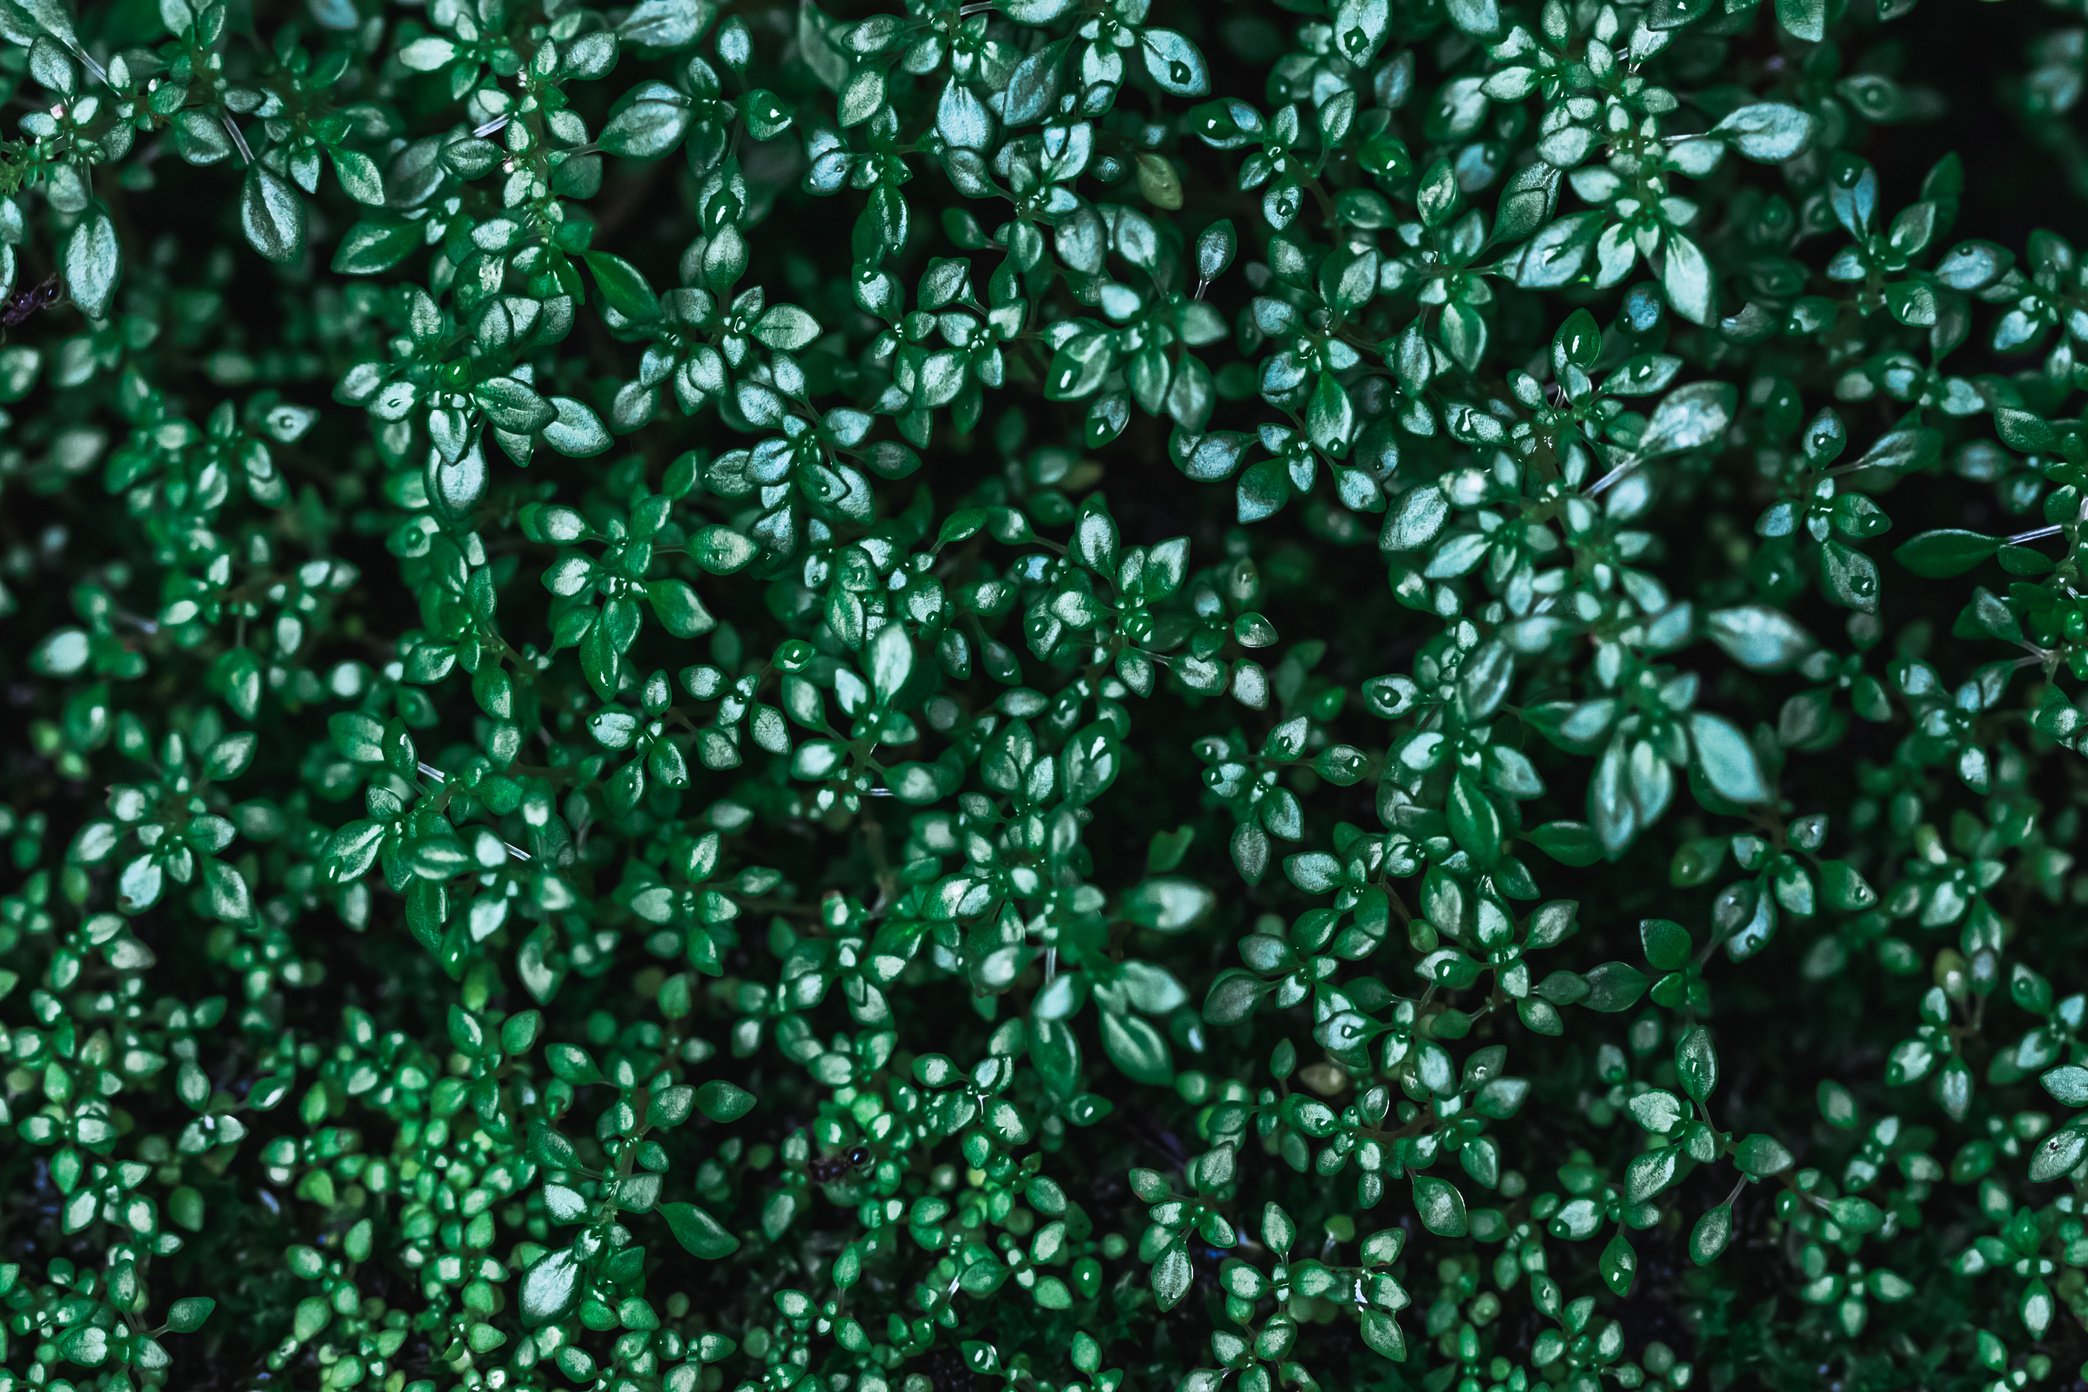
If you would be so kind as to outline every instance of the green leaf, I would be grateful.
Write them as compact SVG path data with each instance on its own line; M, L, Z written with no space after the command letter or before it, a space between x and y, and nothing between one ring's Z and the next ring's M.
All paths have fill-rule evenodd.
M1679 924L1663 919L1646 919L1640 923L1641 940L1646 960L1657 971L1666 972L1679 971L1688 964L1693 950L1690 934Z
M594 251L582 255L606 305L627 320L638 323L651 322L659 317L659 301L637 268L622 258L606 252Z
M1631 1008L1643 995L1648 985L1647 977L1635 967L1619 960L1600 964L1587 972L1588 994L1581 1002L1586 1008L1605 1013L1617 1013Z
M339 148L328 151L337 176L345 192L355 201L364 205L382 207L385 202L385 194L380 173L373 159L365 153Z
M1463 1237L1470 1227L1463 1196L1453 1184L1434 1176L1418 1175L1413 1178L1414 1203L1422 1225L1430 1232L1442 1237Z
M695 1104L711 1121L730 1122L740 1119L753 1109L756 1099L752 1093L722 1080L713 1080L700 1085L695 1091Z
M1367 1346L1385 1358L1395 1361L1405 1361L1408 1346L1394 1316L1376 1309L1365 1308L1358 1311L1361 1334Z
M1165 1246L1151 1268L1150 1279L1152 1288L1163 1311L1171 1309L1187 1294L1193 1279L1193 1272L1186 1245L1177 1239Z
M1615 1294L1621 1297L1629 1294L1638 1269L1636 1253L1627 1238L1621 1232L1613 1236L1602 1252L1599 1267L1605 1282Z
M1675 1053L1677 1071L1684 1093L1697 1102L1706 1101L1716 1087L1718 1079L1718 1062L1714 1044L1708 1031L1703 1026L1693 1026L1685 1031L1677 1043Z
M647 582L646 595L661 625L671 634L680 638L693 638L708 632L715 627L715 620L701 603L693 587L684 581L672 578L662 578Z
M711 1214L699 1206L684 1202L659 1203L655 1210L667 1223L675 1239L686 1251L703 1260L718 1260L737 1250L740 1244L737 1238L723 1228Z
M1172 1052L1166 1039L1150 1021L1136 1015L1105 1013L1101 1019L1101 1030L1105 1051L1122 1072L1135 1081L1152 1085L1169 1085L1175 1079Z
M1634 1157L1626 1167L1625 1198L1630 1203L1644 1203L1663 1191L1674 1180L1678 1166L1678 1147L1660 1146Z
M1447 0L1445 10L1453 25L1462 32L1480 38L1496 37L1501 27L1497 0Z
M721 524L701 528L691 543L690 552L695 561L706 570L719 575L731 574L749 565L758 556L758 549L752 539Z
M1723 1253L1730 1241L1732 1232L1733 1212L1730 1205L1721 1205L1704 1213L1693 1225L1689 1240L1689 1251L1692 1262L1700 1266L1712 1264Z
M2004 539L1962 529L1938 529L1918 534L1896 548L1894 554L1899 563L1919 575L1929 578L1946 578L1968 571L1996 555L2004 543Z
M1744 1138L1736 1149L1735 1160L1740 1169L1751 1177L1762 1178L1778 1173L1794 1164L1790 1151L1772 1137L1755 1132Z
M193 1332L203 1326L216 1306L216 1301L208 1297L187 1297L175 1301L169 1309L167 1325L172 1332L184 1334Z
M549 1251L522 1272L519 1297L520 1311L523 1323L531 1327L554 1323L563 1319L578 1302L581 1268L577 1254L570 1248Z

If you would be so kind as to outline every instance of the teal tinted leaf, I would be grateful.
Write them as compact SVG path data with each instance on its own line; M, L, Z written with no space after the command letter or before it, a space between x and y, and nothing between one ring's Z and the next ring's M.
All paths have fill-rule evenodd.
M1445 10L1454 26L1464 33L1480 38L1496 37L1500 28L1500 18L1497 0L1446 0Z
M700 530L693 539L690 548L691 555L704 569L715 574L729 574L744 568L757 557L759 550L752 539L728 527L713 524Z
M2077 1168L2088 1151L2088 1128L2070 1126L2056 1131L2042 1141L2032 1153L2028 1174L2033 1181L2044 1182L2065 1176Z
M979 150L985 148L991 136L991 120L985 107L969 88L953 75L945 84L938 105L935 130L951 148Z
M639 0L617 26L617 33L626 42L663 51L685 48L696 42L710 14L706 7L688 0Z
M437 72L451 63L456 55L455 44L443 35L430 34L421 36L404 45L399 52L400 62L410 70L424 73Z
M1745 105L1728 114L1714 128L1714 132L1728 141L1742 155L1761 162L1776 163L1793 158L1805 150L1817 131L1818 121L1807 112L1788 104L1764 102Z
M1214 1024L1223 1025L1234 1024L1249 1017L1265 992L1263 985L1252 974L1241 971L1223 973L1214 980L1204 1003L1203 1012L1205 1019Z
M865 67L857 70L852 74L842 92L838 113L840 125L844 129L849 129L868 121L884 106L886 86L883 74L875 68Z
M1762 605L1750 605L1718 610L1708 616L1708 627L1711 638L1737 662L1756 671L1775 672L1789 669L1816 646L1811 637L1784 612Z
M1390 0L1340 0L1335 12L1333 31L1335 46L1344 59L1359 67L1368 65L1376 56L1386 37L1390 18Z
M1879 578L1876 564L1863 552L1831 539L1822 546L1823 585L1834 599L1846 607L1867 613L1875 612L1878 606Z
M1632 1203L1643 1203L1660 1193L1673 1182L1678 1166L1677 1147L1661 1146L1635 1156L1626 1167L1625 1198Z
M416 224L395 218L366 218L354 224L342 238L335 251L330 268L338 273L356 275L374 275L393 268L421 244L421 228Z
M1713 312L1713 275L1711 266L1697 244L1679 231L1669 231L1664 240L1662 283L1669 304L1686 319L1698 324L1710 324Z
M1166 933L1182 932L1202 921L1215 907L1217 896L1208 886L1187 877L1161 877L1144 882L1124 897L1124 912L1126 917L1145 926Z
M1200 96L1209 93L1209 72L1201 51L1182 34L1165 28L1149 28L1140 34L1140 51L1147 71L1157 83L1169 92L1183 96Z
M2048 1069L2039 1080L2050 1095L2065 1105L2079 1108L2088 1106L2088 1067L2073 1064Z
M1439 489L1431 487L1416 487L1404 493L1387 517L1382 544L1387 550L1404 552L1420 550L1430 544L1442 530L1450 511L1448 502Z
M1058 41L1044 45L1022 61L1011 76L1003 97L1002 118L1011 128L1028 125L1042 119L1055 105L1059 88L1059 69L1065 57L1066 41Z
M1197 277L1206 281L1216 279L1231 265L1236 249L1236 233L1233 223L1228 219L1221 219L1205 228L1199 235L1196 246Z
M489 379L474 389L473 397L491 423L502 429L521 434L530 434L549 425L558 417L555 408L531 387L515 378L502 376Z
M258 163L247 167L240 200L241 224L248 241L262 256L278 264L290 264L302 256L306 239L307 213L305 201L288 182Z
M1720 440L1731 420L1738 393L1729 383L1699 381L1675 390L1662 399L1651 415L1638 447L1639 455L1647 458L1701 448Z
M559 453L574 458L592 457L609 449L613 441L606 427L593 409L572 398L560 396L549 399L555 413L553 420L542 429L541 440Z
M1693 761L1715 793L1729 801L1741 804L1767 802L1770 795L1760 764L1753 747L1737 726L1722 717L1707 712L1695 712L1689 718Z
M1561 174L1557 168L1541 160L1525 167L1510 179L1500 199L1489 241L1502 245L1518 242L1547 225L1556 209ZM1518 265L1516 276L1518 283L1524 283L1524 274L1550 274L1569 260L1575 269L1584 261L1593 241L1585 229L1595 226L1594 220L1586 219L1569 229L1546 264L1535 268Z
M1775 0L1775 14L1781 27L1797 38L1810 42L1821 42L1825 37L1826 0Z
M881 704L892 704L914 670L914 647L901 624L889 621L878 633L872 644L871 661L871 683L873 692Z
M633 89L604 125L595 143L605 152L627 158L645 160L662 157L680 143L694 115L685 96L663 82L646 82Z
M821 332L820 324L806 311L794 305L776 304L765 311L753 327L753 336L768 347L785 351L795 351L811 344Z
M62 0L0 0L0 32L16 44L27 47L41 35L47 35L69 51L78 50L77 32L67 6Z
M107 318L121 269L120 251L112 221L106 212L97 204L76 224L66 240L63 259L66 289L72 299L89 318Z
M81 1325L66 1331L57 1342L57 1349L65 1361L87 1368L99 1367L107 1360L109 1352L108 1331L98 1325Z

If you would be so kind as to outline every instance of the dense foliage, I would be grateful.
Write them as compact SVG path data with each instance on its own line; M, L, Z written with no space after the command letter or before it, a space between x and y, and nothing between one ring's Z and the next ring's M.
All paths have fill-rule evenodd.
M2088 879L2074 861L2087 775L2088 264L2063 232L2088 184L2081 7L1868 0L434 0L0 0L0 787L0 1388L925 1392L2076 1387L2088 1349Z

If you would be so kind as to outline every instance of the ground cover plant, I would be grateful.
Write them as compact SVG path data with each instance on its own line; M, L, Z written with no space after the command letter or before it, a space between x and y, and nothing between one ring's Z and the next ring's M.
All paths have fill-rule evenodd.
M2088 700L2081 522L2088 466L2083 7L1932 0L638 0L0 1L0 1390L822 1392L2080 1388L2088 1353L2088 884L2078 864Z

